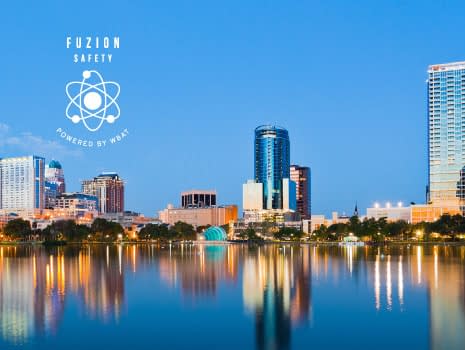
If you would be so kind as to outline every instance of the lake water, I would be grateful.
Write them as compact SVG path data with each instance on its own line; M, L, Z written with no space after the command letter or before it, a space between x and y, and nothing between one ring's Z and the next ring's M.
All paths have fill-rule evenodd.
M433 246L347 247L273 245L259 246L236 245L214 246L100 245L51 248L26 246L0 246L0 349L287 349L465 349L465 247Z

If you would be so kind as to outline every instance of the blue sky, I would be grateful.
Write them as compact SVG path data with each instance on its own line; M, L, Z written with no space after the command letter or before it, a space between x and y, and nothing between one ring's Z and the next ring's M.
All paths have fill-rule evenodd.
M253 131L256 126L269 123L286 126L291 136L291 162L312 167L313 213L329 213L333 210L352 212L356 200L363 211L375 201L423 202L427 175L426 152L426 69L429 64L465 60L465 3L458 1L118 1L11 1L0 4L0 157L33 153L60 160L64 168L69 190L80 190L80 180L92 177L105 170L118 172L126 181L126 208L152 215L168 203L178 204L180 191L195 188L217 189L220 203L241 203L242 183L253 176ZM64 116L67 100L64 89L67 81L78 80L83 69L98 69L110 80L119 81L121 118L102 132L112 134L127 126L130 134L123 142L103 150L85 150L62 141L54 135L57 127L69 126L69 130L78 130ZM112 64L74 64L65 44L67 36L120 36L121 48L114 51Z

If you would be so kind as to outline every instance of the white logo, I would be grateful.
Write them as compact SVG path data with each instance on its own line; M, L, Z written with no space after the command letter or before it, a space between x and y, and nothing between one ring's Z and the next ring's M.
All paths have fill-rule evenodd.
M82 74L83 78L82 81L75 81L69 82L66 86L66 93L70 101L66 109L66 117L77 125L81 120L84 125L89 131L94 132L99 130L105 121L112 125L120 116L120 109L116 100L120 93L120 86L117 82L109 81L105 82L101 74L94 70L89 71L85 70Z

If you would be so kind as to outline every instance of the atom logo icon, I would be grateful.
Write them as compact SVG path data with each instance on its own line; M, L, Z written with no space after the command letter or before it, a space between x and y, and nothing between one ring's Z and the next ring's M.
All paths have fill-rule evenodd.
M83 78L82 81L71 81L66 86L66 93L69 99L69 102L66 109L66 117L75 124L82 122L87 129L92 132L98 131L105 121L112 125L120 116L120 108L116 101L120 92L120 85L112 81L104 81L102 75L98 72L94 70L85 70L82 74Z

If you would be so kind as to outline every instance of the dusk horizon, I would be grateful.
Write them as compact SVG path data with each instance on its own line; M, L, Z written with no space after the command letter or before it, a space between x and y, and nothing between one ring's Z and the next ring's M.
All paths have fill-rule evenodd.
M191 189L217 189L220 204L241 204L241 185L253 175L253 130L261 124L281 125L290 131L291 163L310 167L312 171L312 213L329 215L333 211L352 214L355 204L363 211L377 202L425 203L425 188L427 184L427 116L425 94L428 65L465 60L459 20L461 4L427 2L404 4L366 2L348 5L343 2L284 5L262 3L221 6L214 3L173 5L110 6L82 1L65 9L58 1L25 7L12 3L3 6L0 38L4 51L1 57L4 102L0 120L0 150L2 158L34 154L61 161L70 191L79 191L81 180L94 177L103 171L116 171L126 182L126 208L152 217L169 203L179 205L179 192ZM77 147L57 137L56 130L66 124L64 112L67 101L64 89L67 82L77 78L86 67L99 68L105 76L121 83L121 117L115 124L114 133L126 127L130 133L121 143L102 150ZM74 50L65 48L67 37L120 37L120 49L114 50L112 63L72 63ZM435 16L436 26L426 25L432 12ZM112 21L97 21L102 13ZM38 25L39 18L48 22L48 26Z

